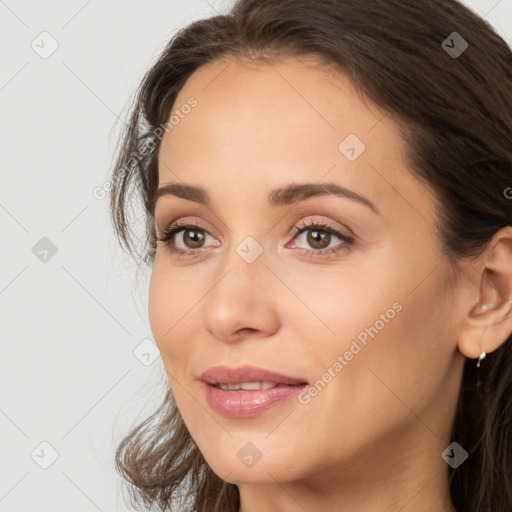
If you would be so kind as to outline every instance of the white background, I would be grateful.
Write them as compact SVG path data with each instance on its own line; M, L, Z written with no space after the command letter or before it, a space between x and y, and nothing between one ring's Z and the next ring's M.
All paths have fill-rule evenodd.
M231 2L206 0L113 1L85 0L37 2L8 0L0 2L0 32L2 55L0 70L1 133L0 138L0 256L0 511L104 512L128 510L122 499L120 480L113 467L114 447L136 420L145 418L161 401L165 379L160 357L147 367L133 354L147 353L153 342L147 316L147 270L137 282L135 264L116 247L108 216L108 199L96 199L92 192L107 183L119 129L141 78L175 31L192 21L222 12ZM512 0L475 0L463 2L489 21L512 46ZM45 30L58 44L57 50L44 60L30 45L39 43ZM58 248L56 254L43 263L31 250L45 236ZM47 469L40 467L52 462L52 448L40 444L47 441L59 455ZM46 38L44 48L50 48L51 40ZM463 36L464 27L454 27Z

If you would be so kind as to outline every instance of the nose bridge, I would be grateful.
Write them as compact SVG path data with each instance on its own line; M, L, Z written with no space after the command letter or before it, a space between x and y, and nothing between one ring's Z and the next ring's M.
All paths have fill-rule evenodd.
M204 303L204 319L206 329L217 338L227 340L231 339L238 330L248 328L259 331L268 331L274 329L276 324L276 311L275 294L271 283L273 276L267 267L268 259L262 245L253 236L247 236L238 243L234 243L221 259L216 276Z
M264 227L259 219L265 212L259 207L256 209L253 208L252 213L247 214L247 205L238 205L232 209L232 218L227 220L230 227L229 235L225 238L230 248L222 256L223 264L227 269L234 267L231 272L239 273L240 277L245 280L254 278L255 273L259 275L268 273L266 266L269 260L267 252L269 245L267 241L269 233L265 231Z
M212 290L213 295L223 295L228 292L225 298L229 299L229 293L233 299L240 300L251 300L255 298L256 292L258 297L263 297L265 290L268 290L268 277L269 271L267 267L268 259L263 247L254 237L249 235L243 238L241 242L233 243L229 250L221 259L222 261L219 265L218 277Z

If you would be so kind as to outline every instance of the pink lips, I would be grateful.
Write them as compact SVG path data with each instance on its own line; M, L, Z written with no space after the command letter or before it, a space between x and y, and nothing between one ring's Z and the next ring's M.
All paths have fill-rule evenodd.
M218 366L209 369L201 375L200 380L205 384L206 398L209 405L214 411L226 417L235 418L245 418L258 415L284 401L291 399L301 391L307 383L304 379L293 378L263 369L250 366L243 366L236 368L231 368L224 366ZM237 387L243 383L258 383L263 383L262 389L221 389L221 385L225 387ZM244 384L244 387L255 387L249 386Z

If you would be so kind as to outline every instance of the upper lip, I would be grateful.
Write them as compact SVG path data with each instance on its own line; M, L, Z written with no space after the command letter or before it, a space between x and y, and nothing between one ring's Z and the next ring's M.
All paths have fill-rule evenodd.
M304 379L287 376L261 368L245 365L240 367L232 368L225 366L216 366L209 369L202 374L199 379L208 384L235 384L251 382L269 382L277 384L286 384L290 385L297 384L308 384Z

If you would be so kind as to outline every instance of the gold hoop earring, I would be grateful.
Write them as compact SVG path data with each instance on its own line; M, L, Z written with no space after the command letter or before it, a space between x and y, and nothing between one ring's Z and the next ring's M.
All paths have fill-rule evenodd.
M478 367L480 367L480 364L482 360L486 357L486 352L484 352L486 351L482 352L478 359L477 366Z

